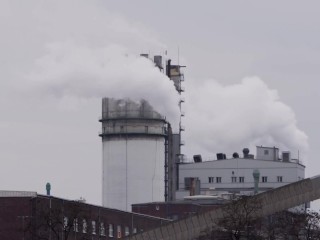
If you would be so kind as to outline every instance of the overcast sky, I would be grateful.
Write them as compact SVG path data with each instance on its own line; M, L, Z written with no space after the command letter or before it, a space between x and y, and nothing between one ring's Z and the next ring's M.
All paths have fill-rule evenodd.
M241 152L243 147L250 147L251 152L255 153L254 145L269 145L292 151L294 157L299 157L306 165L307 177L318 174L319 117L317 106L319 99L320 16L318 12L320 5L317 1L233 1L152 1L148 0L106 1L102 0L80 1L43 1L37 0L23 1L1 0L0 5L0 157L2 165L0 169L0 190L27 190L45 193L45 182L51 182L53 195L70 199L85 197L90 203L101 204L101 140L98 136L102 97L129 97L134 99L145 98L172 122L176 120L178 98L171 85L148 61L136 57L139 53L162 54L166 51L173 61L187 66L185 72L186 102L184 107L186 132L183 137L186 142L183 151L190 157L194 154L203 154L205 159L212 159L217 152L226 152L229 156L234 152Z

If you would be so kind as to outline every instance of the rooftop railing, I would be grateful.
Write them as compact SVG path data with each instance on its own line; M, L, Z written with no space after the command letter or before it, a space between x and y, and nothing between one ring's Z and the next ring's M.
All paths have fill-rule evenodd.
M128 110L124 111L113 111L103 112L101 117L100 120L112 119L127 118L133 118L140 119L138 118L149 119L154 119L165 120L166 118L157 112L155 111L147 111L131 110Z

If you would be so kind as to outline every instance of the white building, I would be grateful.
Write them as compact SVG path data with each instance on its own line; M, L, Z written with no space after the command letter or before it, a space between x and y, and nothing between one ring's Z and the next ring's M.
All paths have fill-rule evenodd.
M265 191L285 185L305 178L305 166L300 163L298 159L291 159L290 152L282 152L280 159L279 154L279 148L262 147L257 147L256 159L250 154L248 149L244 149L244 155L242 159L235 153L233 159L226 159L224 154L217 154L218 160L202 162L199 157L192 163L179 164L179 188L176 194L176 198L180 199L191 194L202 194L209 195L226 193L253 194L254 190L254 184L253 171L259 172L258 192Z

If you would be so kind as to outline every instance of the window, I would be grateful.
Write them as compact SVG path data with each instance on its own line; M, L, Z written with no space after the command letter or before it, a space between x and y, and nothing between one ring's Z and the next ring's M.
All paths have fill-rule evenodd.
M148 126L145 126L145 133L148 133Z
M124 126L120 126L120 132L123 133L124 131Z
M214 181L214 177L208 177L208 181L209 183L213 183Z
M86 233L87 233L87 222L84 218L82 224L83 222L82 226L83 225L82 229L83 231L81 232Z
M262 182L267 182L267 176L263 176L262 178Z
M244 177L239 177L239 181L240 183L244 183Z
M73 224L73 230L76 232L78 232L78 220L79 219L75 218Z
M232 183L233 183L237 182L237 177L231 177Z
M137 228L133 228L133 229L132 233L135 234L137 233Z
M68 226L68 218L66 217L64 217L63 222L63 227L65 230Z
M122 237L121 232L121 227L119 224L117 227L117 238L121 238Z
M94 234L95 236L96 232L96 222L94 221L92 221L92 234Z
M216 183L221 183L221 177L216 177Z
M130 232L129 231L129 227L126 226L125 229L125 236L129 236Z
M283 177L281 176L277 176L277 182L282 182L283 181Z
M102 221L100 224L100 234L101 236L105 236L105 229L104 224Z
M264 150L264 155L269 155L269 150Z
M113 224L109 224L109 230L108 228L109 232L109 237L114 237L114 233Z

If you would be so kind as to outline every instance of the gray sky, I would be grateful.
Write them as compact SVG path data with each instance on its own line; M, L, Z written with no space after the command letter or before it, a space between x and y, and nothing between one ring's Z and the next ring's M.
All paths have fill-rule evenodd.
M319 67L320 17L318 13L320 3L313 1L304 2L298 1L203 1L199 4L194 1L101 1L22 1L2 0L0 4L0 64L0 157L2 164L0 171L1 189L45 192L45 183L51 181L53 195L73 199L83 196L90 202L100 204L101 200L101 141L98 136L102 96L146 98L162 113L174 118L177 97L161 75L154 71L147 62L131 57L142 52L161 54L168 50L168 55L177 62L179 48L181 64L186 64L186 129L184 150L188 155L202 153L209 158L217 152L224 151L229 154L255 144L275 144L292 151L297 158L298 149L306 165L307 176L317 175L319 167L317 149L319 142L319 114L316 109L316 104L319 100Z

